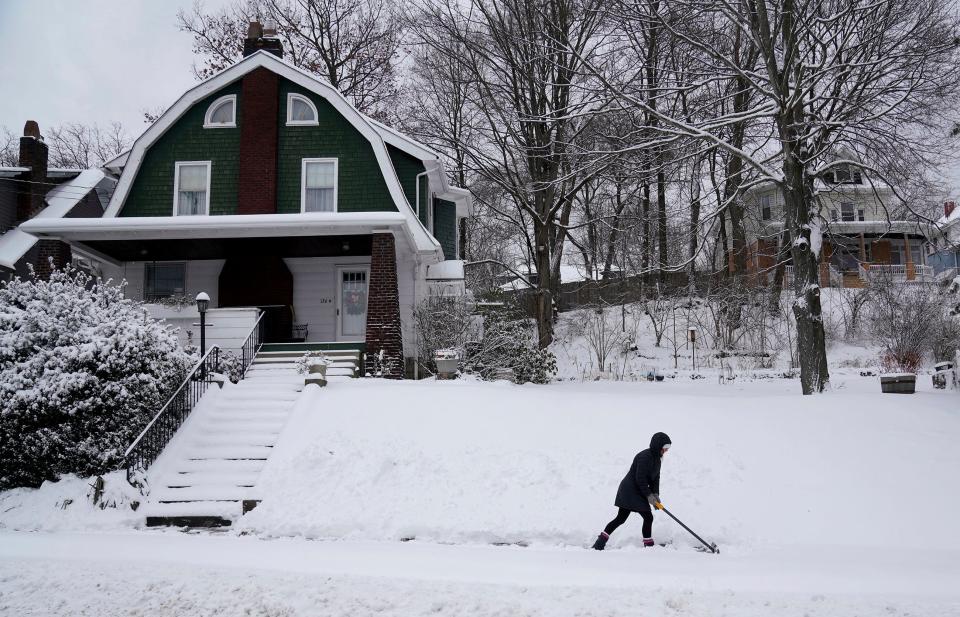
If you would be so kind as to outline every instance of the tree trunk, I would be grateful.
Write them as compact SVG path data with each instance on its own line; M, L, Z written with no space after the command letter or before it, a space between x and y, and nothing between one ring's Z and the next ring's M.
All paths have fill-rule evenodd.
M790 247L794 271L794 287L795 295L793 310L797 325L797 344L802 392L806 395L822 392L828 385L829 379L820 296L819 265L819 238L816 247L811 246L811 216L814 210L813 179L807 176L802 162L796 149L796 142L790 139L784 139L784 193L788 234L793 240ZM780 126L790 126L792 131L795 124L785 122Z
M665 284L666 274L666 269L669 262L667 251L667 231L666 208L666 186L665 173L661 167L657 175L658 236L659 246L659 279L661 284ZM657 155L660 160L662 166L662 155Z
M538 332L538 342L541 349L551 345L553 338L553 300L552 281L553 275L550 256L551 240L548 226L534 220L534 229L538 282L536 294L536 307L535 316Z

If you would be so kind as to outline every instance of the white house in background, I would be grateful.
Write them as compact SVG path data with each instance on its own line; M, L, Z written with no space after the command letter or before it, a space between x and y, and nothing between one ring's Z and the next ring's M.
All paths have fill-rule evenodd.
M264 314L267 343L297 345L297 349L346 347L384 355L393 377L401 377L414 359L413 308L433 290L463 290L462 263L458 262L459 220L472 214L472 200L469 191L449 185L439 153L361 114L331 85L283 60L279 39L261 35L245 42L245 58L185 92L125 153L105 165L120 178L103 218L42 217L27 221L20 229L36 238L62 241L95 261L104 277L128 280L127 295L140 300L186 305L182 312L162 307L155 311L195 332L197 315L190 301L200 291L211 297L211 334L249 307ZM252 327L255 317L248 316L246 326Z
M911 214L889 186L867 177L865 172L849 165L839 165L816 180L817 193L821 202L821 212L825 219L820 278L822 286L863 287L871 277L880 275L903 281L932 281L935 269L927 263L928 243L935 230L932 225ZM744 195L747 250L747 268L761 283L771 281L781 248L787 240L785 233L785 207L783 193L771 184L759 184L749 189ZM792 266L787 265L787 277L792 276Z

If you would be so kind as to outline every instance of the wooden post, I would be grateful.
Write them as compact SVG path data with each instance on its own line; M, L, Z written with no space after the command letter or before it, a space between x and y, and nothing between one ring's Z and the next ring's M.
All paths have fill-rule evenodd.
M905 258L906 280L914 280L915 276L914 265L912 261L912 257L909 239L907 233L904 233L903 236L905 244Z

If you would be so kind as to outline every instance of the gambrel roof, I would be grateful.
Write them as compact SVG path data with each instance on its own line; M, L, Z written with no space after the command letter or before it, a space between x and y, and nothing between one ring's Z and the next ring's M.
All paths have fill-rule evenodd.
M116 218L122 209L148 149L178 120L197 103L258 68L264 68L322 97L370 143L396 209L403 217L417 251L434 252L439 250L439 244L421 223L406 197L386 147L387 143L423 161L438 196L457 203L459 216L467 216L471 208L470 192L448 185L438 153L423 145L363 115L333 86L311 74L288 63L268 52L260 50L202 82L185 93L135 141L131 149L105 164L106 169L122 171L117 187L103 218ZM262 215L243 215L254 219Z

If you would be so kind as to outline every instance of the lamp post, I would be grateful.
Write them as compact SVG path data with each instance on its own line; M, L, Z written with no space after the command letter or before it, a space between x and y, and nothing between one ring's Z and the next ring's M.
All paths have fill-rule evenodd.
M692 356L693 370L696 371L696 336L697 332L696 327L690 326L688 329L688 340L692 346Z
M201 359L205 354L205 314L209 306L210 299L208 294L205 292L200 292L196 297L196 301L200 317L200 349Z

